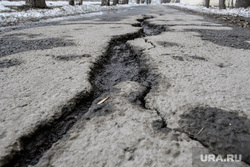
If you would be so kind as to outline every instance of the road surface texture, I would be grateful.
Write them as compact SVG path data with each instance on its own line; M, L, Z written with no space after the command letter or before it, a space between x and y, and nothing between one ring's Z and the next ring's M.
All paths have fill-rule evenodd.
M197 15L191 14L165 6L155 5L134 7L130 9L107 13L101 16L85 17L54 22L34 23L10 27L1 27L0 32L0 80L0 166L35 166L39 167L56 166L64 167L75 166L126 166L151 167L170 166L200 166L199 162L192 161L193 149L201 149L217 155L242 154L242 162L235 162L218 164L214 162L212 165L231 166L249 166L250 160L250 36L249 29L229 26L217 21Z

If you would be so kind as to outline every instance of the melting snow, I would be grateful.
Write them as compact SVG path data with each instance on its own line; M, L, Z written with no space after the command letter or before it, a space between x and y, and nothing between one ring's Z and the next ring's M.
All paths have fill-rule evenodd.
M224 15L237 16L250 17L250 8L234 8L220 9L217 7L212 7L208 8L201 6L197 6L187 5L176 3L171 3L167 4L163 4L165 5L172 6L176 6L181 8L188 9L194 11L201 12L199 13L214 14Z
M15 6L21 6L25 4L25 1L0 1L0 25L6 25L12 23L23 22L27 20L35 20L51 18L66 16L83 14L93 12L97 12L111 10L115 10L119 8L127 8L132 6L136 4L133 3L129 5L106 6L102 6L101 7L100 2L83 2L83 5L78 5L72 6L68 5L68 1L46 1L47 6L52 8L50 9L30 9L26 11L18 11L12 8Z

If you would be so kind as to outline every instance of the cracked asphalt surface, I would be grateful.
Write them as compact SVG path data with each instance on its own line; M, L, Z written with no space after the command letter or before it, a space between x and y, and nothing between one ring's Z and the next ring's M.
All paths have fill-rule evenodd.
M37 162L24 164L38 167L53 166L178 166L192 166L192 152L194 148L201 148L215 154L243 154L243 162L222 163L221 166L249 166L250 140L250 61L249 57L250 43L250 30L237 27L231 27L215 20L185 12L165 6L155 5L148 5L115 12L89 18L80 18L50 23L31 23L14 27L7 27L1 28L0 35L0 80L0 166L6 165L17 152L23 149L23 137L30 136L37 132L41 124L51 124L67 112L73 112L78 103L85 105L87 95L94 91L91 81L94 68L112 68L102 59L108 49L110 41L115 37L123 36L128 38L125 42L124 48L131 48L143 58L143 68L148 67L148 79L154 81L150 87L137 80L124 80L111 87L108 91L93 101L94 106L80 116L75 114L74 119L78 120L59 140L53 143ZM141 36L137 38L129 38L128 34L138 33L143 25L137 25L142 18L148 17L147 23L162 32L147 36ZM95 105L106 96L110 96L102 105ZM103 77L97 82L104 83L112 79ZM195 166L204 166L203 162L195 162ZM151 30L150 26L143 31L146 33ZM132 69L125 72L133 73ZM214 166L219 164L211 164L204 164Z

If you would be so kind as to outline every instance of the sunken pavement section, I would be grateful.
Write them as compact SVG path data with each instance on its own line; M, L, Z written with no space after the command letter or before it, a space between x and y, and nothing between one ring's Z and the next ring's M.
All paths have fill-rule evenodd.
M225 165L230 166L249 166L250 162L250 60L249 56L250 44L250 30L234 27L229 27L210 19L195 15L188 14L181 11L164 6L151 5L146 7L148 15L137 15L111 19L101 19L62 21L55 24L10 31L0 34L0 74L1 79L0 96L0 166L35 166L39 167L54 166L192 166L192 148L203 148L213 154L242 154L244 161ZM107 99L99 104L102 99Z

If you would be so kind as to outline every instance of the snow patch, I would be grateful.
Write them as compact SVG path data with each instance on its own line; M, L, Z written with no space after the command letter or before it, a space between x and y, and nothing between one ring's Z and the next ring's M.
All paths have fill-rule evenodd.
M0 4L0 12L12 11L11 10L11 9L7 7L5 7L1 2Z
M124 5L110 6L102 6L101 7L100 2L83 2L83 5L78 5L72 6L68 5L68 1L46 1L47 6L52 8L50 9L32 9L25 11L19 11L12 9L8 7L15 6L21 6L25 4L25 1L0 1L0 25L10 25L8 24L23 22L29 20L36 20L52 18L59 17L63 17L67 16L78 15L88 13L104 11L111 10L116 10L119 8L128 8L135 5L135 4Z
M250 8L235 8L219 9L219 7L213 7L207 8L203 6L198 6L188 5L176 3L168 3L163 5L171 6L175 6L186 9L193 11L196 11L201 13L210 14L226 15L235 16L250 17Z

